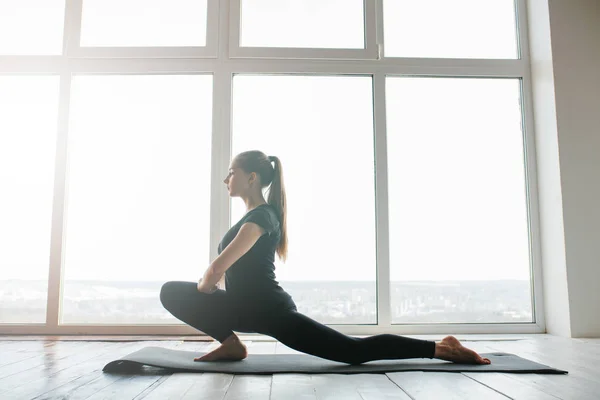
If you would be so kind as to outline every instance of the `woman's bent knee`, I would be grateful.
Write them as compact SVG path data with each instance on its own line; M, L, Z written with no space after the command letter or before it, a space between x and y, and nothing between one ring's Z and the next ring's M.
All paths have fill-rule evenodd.
M181 282L173 281L168 281L162 285L160 292L160 300L164 307L167 308L170 301L175 293L178 293L181 289Z
M213 308L222 308L226 302L225 295L225 291L220 289L210 294L206 293L198 292L197 287L197 283L184 281L168 281L162 285L160 292L160 300L163 306L168 310L174 307L179 307L183 305L187 307L193 304L196 309L201 310L208 307Z

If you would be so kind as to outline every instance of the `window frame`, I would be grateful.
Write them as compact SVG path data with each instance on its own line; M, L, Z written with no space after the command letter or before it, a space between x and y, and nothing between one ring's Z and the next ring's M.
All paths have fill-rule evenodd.
M217 248L222 236L230 227L229 195L222 190L223 171L229 170L231 137L232 81L235 74L348 74L371 75L373 79L375 150L375 191L377 279L377 325L328 325L345 334L364 335L383 333L408 334L474 334L545 333L539 214L530 63L525 0L515 0L520 58L505 60L410 58L387 58L378 50L384 47L383 36L382 0L365 0L366 49L355 51L332 49L239 48L239 24L231 23L235 16L239 17L239 0L208 0L207 48L82 48L76 44L80 30L82 0L66 0L62 56L0 56L0 74L60 74L59 104L48 287L46 324L0 324L0 334L32 334L49 335L72 334L148 334L197 335L199 331L185 325L58 325L58 318L61 300L62 266L64 243L63 223L67 210L67 143L71 81L73 74L186 74L211 73L213 77L213 103L211 179L211 234L207 264L217 256ZM386 76L428 76L517 78L522 80L522 107L530 240L531 275L533 323L433 324L391 324L387 163L385 84Z

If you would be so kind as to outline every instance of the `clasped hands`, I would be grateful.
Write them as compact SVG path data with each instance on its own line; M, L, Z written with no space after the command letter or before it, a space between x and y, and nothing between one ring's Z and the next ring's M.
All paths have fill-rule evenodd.
M209 288L202 284L202 279L203 281L202 277L198 282L197 287L198 291L202 293L206 293L209 294L213 293L219 289L219 288L216 284Z

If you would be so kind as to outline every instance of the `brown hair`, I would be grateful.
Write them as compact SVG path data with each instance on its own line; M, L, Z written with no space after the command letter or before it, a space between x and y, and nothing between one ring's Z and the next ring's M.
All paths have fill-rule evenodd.
M260 176L260 180L262 185L261 190L270 184L269 192L267 203L275 208L280 218L281 236L280 241L277 246L276 251L280 259L285 262L287 258L287 251L288 243L287 239L286 208L286 196L281 161L276 156L268 156L263 152L256 150L252 150L240 153L235 158L235 165L249 174L254 171ZM274 166L270 163L273 162Z

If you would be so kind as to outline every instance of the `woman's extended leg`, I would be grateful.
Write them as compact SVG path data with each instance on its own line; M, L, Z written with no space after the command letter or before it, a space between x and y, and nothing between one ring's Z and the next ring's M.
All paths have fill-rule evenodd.
M435 342L410 338L391 334L383 334L362 338L358 338L345 335L310 318L294 309L274 315L255 327L256 331L273 337L289 347L298 351L330 360L352 364L359 364L370 361L389 359L424 358L433 358L435 351Z
M257 331L273 337L290 348L312 355L331 360L351 364L360 364L368 361L394 359L423 358L438 358L450 361L469 363L489 363L489 360L481 358L477 353L462 346L458 340L451 336L447 337L438 344L432 341L411 338L390 334L383 334L362 338L358 338L345 335L314 320L294 310L290 310L274 316L262 322L263 329L257 327Z

